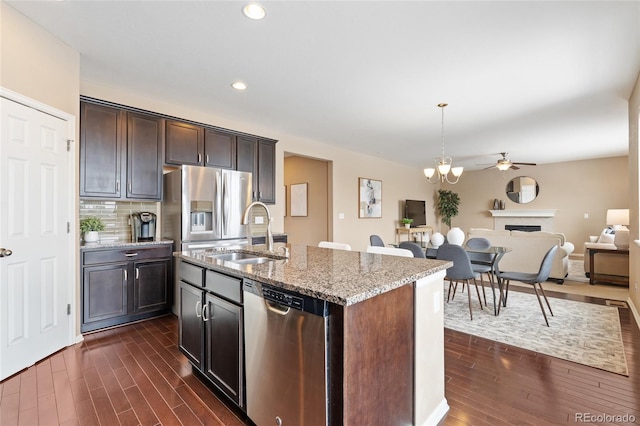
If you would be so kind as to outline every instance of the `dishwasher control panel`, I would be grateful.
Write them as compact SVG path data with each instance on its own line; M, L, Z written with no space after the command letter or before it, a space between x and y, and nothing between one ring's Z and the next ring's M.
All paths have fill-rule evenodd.
M328 302L313 297L290 291L281 289L273 286L245 278L243 281L243 289L245 293L250 293L261 297L266 301L308 313L324 317L328 316Z
M299 310L303 310L304 306L304 302L302 297L298 297L290 294L285 293L281 291L269 288L265 288L263 285L263 295L264 299L273 302L277 303L281 305L291 307Z

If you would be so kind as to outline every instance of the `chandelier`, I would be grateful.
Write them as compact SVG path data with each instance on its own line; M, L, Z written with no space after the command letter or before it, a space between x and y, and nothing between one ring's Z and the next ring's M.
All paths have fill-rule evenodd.
M452 167L452 161L451 157L445 157L444 140L444 108L449 104L445 103L441 103L436 106L441 107L442 115L442 131L441 135L442 149L442 156L435 159L436 168L424 168L424 175L428 178L428 182L434 184L438 182L442 183L447 182L451 184L457 183L463 172L463 167ZM437 172L437 178L436 175L436 170Z

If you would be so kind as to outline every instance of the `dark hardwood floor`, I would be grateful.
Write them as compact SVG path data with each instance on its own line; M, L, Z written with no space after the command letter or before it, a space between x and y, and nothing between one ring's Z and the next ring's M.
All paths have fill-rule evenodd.
M172 315L86 335L83 343L65 349L0 383L0 425L157 425L245 425L247 420L230 409L193 374L186 358L177 350L177 320ZM577 423L576 414L634 416L636 424L640 423L640 332L634 322L629 309L619 309L624 343L630 375L626 377L446 329L445 334L445 364L446 396L450 410L439 425L541 425ZM560 294L552 296L604 304L602 299ZM595 424L626 424L608 419Z

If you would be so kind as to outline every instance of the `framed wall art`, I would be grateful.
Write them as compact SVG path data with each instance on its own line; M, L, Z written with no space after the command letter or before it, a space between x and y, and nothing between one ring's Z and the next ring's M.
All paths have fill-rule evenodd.
M359 178L358 182L359 188L359 198L358 202L359 218L382 218L382 181L368 178Z
M290 214L292 217L297 216L308 216L307 199L307 183L302 183L298 184L290 184L290 192Z

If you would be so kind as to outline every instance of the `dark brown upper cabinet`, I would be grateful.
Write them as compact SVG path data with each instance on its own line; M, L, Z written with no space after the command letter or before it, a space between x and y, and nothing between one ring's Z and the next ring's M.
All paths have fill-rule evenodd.
M236 169L236 135L230 132L199 126L189 123L173 120L168 120L166 126L166 140L165 145L166 163L180 165L193 165L231 169Z
M162 195L162 168L163 118L129 111L114 107L81 101L80 136L80 197L87 198L153 200L160 200Z
M205 129L204 157L205 166L216 167L235 170L236 166L236 135L231 133L222 131L215 129Z
M261 139L243 136L239 136L237 140L237 170L253 173L253 197L254 201L261 201L268 204L275 204L275 142Z
M166 127L165 154L165 162L169 164L183 165L204 165L203 161L204 141L204 129L203 127L180 121L170 120L166 120Z

